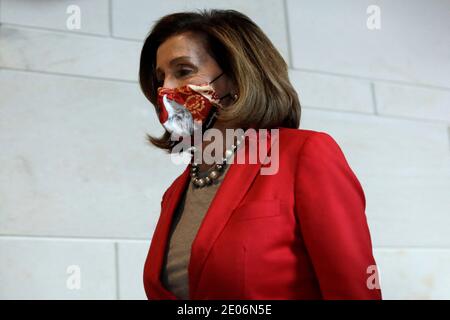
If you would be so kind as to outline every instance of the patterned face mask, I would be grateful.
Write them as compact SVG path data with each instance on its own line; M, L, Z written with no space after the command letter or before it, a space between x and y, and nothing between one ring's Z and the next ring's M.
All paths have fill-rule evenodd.
M158 94L157 101L159 109L159 120L164 127L170 132L179 136L191 136L196 130L201 129L205 130L211 127L214 123L218 109L224 108L220 103L222 99L230 95L229 93L220 99L211 84L224 74L223 72L210 82L200 85L196 85L190 84L176 88L171 89L169 88L159 87L157 91Z

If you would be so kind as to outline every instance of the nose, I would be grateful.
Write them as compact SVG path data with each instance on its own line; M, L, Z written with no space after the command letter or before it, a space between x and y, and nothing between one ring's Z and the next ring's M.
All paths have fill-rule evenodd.
M181 84L177 80L170 77L166 77L164 80L163 85L163 87L171 89L177 88Z

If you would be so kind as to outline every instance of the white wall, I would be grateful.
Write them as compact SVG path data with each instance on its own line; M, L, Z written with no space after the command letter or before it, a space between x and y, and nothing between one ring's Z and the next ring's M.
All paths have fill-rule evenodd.
M61 298L114 299L145 298L142 283L142 267L159 213L160 198L163 192L184 167L169 163L168 156L146 144L145 133L160 134L162 130L151 106L142 95L137 82L138 62L142 41L154 21L166 13L198 7L234 8L250 16L267 33L289 64L291 79L299 93L303 107L301 127L328 132L337 140L362 184L367 198L367 213L385 299L450 299L450 293L450 145L450 44L448 39L450 2L446 0L419 1L303 0L216 1L80 0L76 1L26 0L0 0L0 298ZM81 7L81 30L68 30L66 9L71 3ZM369 30L366 25L368 5L381 7L381 30ZM68 290L66 268L77 264L81 271L81 290Z

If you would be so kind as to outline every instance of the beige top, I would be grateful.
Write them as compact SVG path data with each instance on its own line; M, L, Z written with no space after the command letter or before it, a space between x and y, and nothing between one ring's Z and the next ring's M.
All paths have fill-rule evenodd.
M225 164L224 171L210 186L199 188L194 187L191 180L188 184L174 213L173 220L169 237L169 244L165 254L165 258L162 270L162 282L164 286L176 296L181 299L189 299L189 286L188 269L192 244L196 236L197 232L214 196L226 174L231 164ZM206 173L199 173L199 177L204 177Z

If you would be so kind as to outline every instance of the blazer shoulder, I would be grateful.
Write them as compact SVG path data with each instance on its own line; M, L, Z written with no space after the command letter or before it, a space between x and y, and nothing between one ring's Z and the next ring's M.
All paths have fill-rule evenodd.
M289 144L293 144L296 148L299 155L306 153L311 149L317 149L319 152L321 147L329 148L333 148L339 147L336 141L331 134L324 131L319 131L307 129L302 129L286 128L282 127L284 128L279 128L280 141L284 141L284 143Z
M296 143L300 140L305 140L311 136L321 133L325 132L308 129L295 128L279 127L279 132L280 136L287 137L291 138L290 139L290 140L294 139Z

